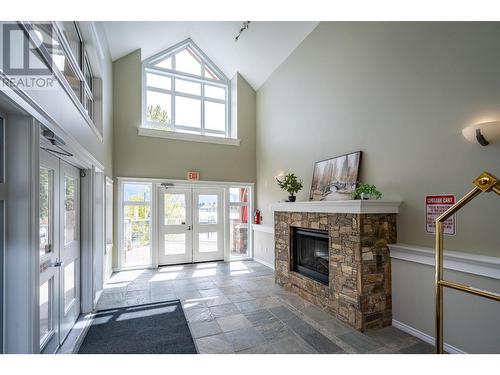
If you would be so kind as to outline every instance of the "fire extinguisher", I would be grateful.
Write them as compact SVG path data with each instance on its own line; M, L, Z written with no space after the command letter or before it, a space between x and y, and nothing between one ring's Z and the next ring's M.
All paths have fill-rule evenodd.
M254 224L260 224L261 222L261 215L260 210L256 210L254 216Z

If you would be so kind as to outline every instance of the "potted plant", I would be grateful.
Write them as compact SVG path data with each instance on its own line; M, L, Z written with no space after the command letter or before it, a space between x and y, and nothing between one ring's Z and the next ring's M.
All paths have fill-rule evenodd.
M360 199L364 200L371 199L379 199L382 197L382 193L379 191L377 189L374 185L370 185L365 183L359 185L351 195L353 200L354 199Z
M280 180L279 178L276 178L279 187L283 190L289 193L289 202L295 202L296 198L294 194L298 192L302 189L303 185L303 181L298 179L296 175L292 173L289 173Z

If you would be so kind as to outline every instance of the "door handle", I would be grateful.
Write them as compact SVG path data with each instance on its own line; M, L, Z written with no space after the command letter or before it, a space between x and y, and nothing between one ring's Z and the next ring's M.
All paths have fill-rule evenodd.
M192 228L190 224L187 228L187 230L190 230L188 231L192 230Z
M49 265L52 267L61 267L64 263L63 261L57 260L53 263Z

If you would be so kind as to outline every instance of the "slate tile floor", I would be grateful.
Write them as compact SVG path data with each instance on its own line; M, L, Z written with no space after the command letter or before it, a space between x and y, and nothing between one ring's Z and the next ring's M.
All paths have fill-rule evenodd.
M361 333L351 328L321 309L276 285L273 276L273 270L254 261L218 262L163 267L158 269L126 271L115 273L108 282L96 308L101 309L168 300L180 299L199 353L309 354L328 353L432 353L432 346L393 327Z

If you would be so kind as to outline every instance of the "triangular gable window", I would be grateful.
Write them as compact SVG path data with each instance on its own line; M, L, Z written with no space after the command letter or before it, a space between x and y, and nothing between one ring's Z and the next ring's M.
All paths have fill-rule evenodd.
M229 115L230 88L229 81L222 71L189 39L143 61L143 119L141 128L171 132L214 137L231 138Z

